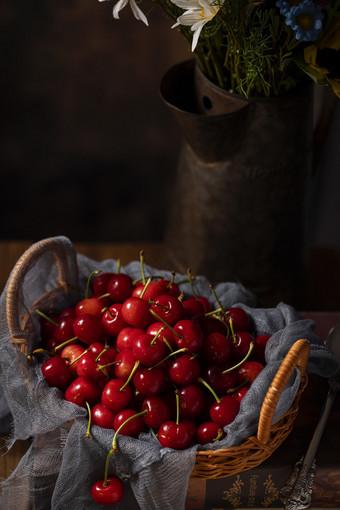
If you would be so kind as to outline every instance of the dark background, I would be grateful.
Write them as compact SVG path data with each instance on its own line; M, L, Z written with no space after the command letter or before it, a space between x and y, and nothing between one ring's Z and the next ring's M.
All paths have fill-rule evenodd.
M2 0L0 7L1 86L0 103L1 119L0 158L0 238L37 240L53 235L65 234L74 241L162 241L166 227L181 140L180 129L159 96L159 84L164 73L173 65L191 57L190 49L176 29L171 30L172 23L153 2L143 2L141 6L149 20L149 27L134 19L129 5L122 11L120 20L113 20L112 11L115 0L101 3L96 0ZM340 164L338 146L340 127L339 103L325 143L321 163L311 184L309 214L309 237L312 244L340 244L340 213L339 196ZM320 111L319 90L316 101L316 115Z
M167 217L169 194L174 179L181 136L174 119L161 100L159 93L160 80L167 69L178 62L191 58L190 50L176 29L171 30L172 21L150 2L145 2L144 13L148 12L149 27L134 19L129 5L124 9L119 20L112 18L113 1L100 3L96 0L3 0L0 7L1 31L1 136L0 140L1 168L0 202L1 238L38 239L52 235L65 234L75 241L105 241L162 240Z

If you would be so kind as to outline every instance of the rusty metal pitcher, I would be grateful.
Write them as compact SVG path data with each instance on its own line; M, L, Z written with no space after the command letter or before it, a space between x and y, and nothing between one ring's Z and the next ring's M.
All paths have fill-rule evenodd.
M246 99L224 91L209 82L197 69L192 60L173 67L164 77L161 84L161 95L181 126L184 136L177 172L176 182L165 242L166 264L183 273L190 266L193 273L206 275L212 283L220 281L238 281L256 294L260 304L276 305L279 300L293 303L303 277L306 189L306 185L312 161L313 113L312 86L304 87L287 97Z

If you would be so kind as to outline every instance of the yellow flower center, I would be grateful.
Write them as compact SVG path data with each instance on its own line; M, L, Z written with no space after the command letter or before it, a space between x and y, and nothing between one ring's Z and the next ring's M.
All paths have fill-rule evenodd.
M304 14L300 14L302 15L297 16L296 20L298 25L303 29L306 30L313 28L313 19L309 16Z

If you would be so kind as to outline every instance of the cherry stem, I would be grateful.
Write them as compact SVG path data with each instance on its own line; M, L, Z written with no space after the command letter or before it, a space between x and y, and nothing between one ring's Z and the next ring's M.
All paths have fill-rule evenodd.
M152 280L152 276L150 276L145 284L145 278L143 278L143 281L144 287L140 295L141 300L142 299L146 291Z
M188 268L187 270L188 280L194 297L197 299L197 293L194 287L193 282L195 278L193 275L192 277L191 268Z
M150 313L155 316L158 320L164 323L177 337L177 338L181 339L180 335L161 317L152 309L150 309Z
M126 380L124 384L119 390L119 392L122 392L125 388L130 382L138 368L140 364L140 361L138 360L136 361L135 362L134 366L132 369L127 380Z
M104 477L103 486L106 487L107 487L108 483L107 482L109 466L110 459L115 450L111 449L108 454L107 457L105 466Z
M97 298L97 299L101 300L100 299L106 298L104 297L108 297L111 295L108 293L106 293L102 295Z
M55 326L58 327L58 323L57 323L52 319L44 313L38 309L35 309L35 313L36 313L43 318L47 320Z
M165 326L161 328L160 329L154 337L151 342L150 345L154 345L157 340L162 332L165 330L166 330L166 326Z
M219 428L217 436L213 439L213 442L215 442L219 440L223 435L223 430L220 428Z
M231 394L235 392L239 389L248 384L251 381L248 379L246 379L243 381L237 386L233 388L228 389L227 392L229 394Z
M101 310L101 314L104 314L107 310L108 314L109 312L110 318L114 318L114 316L109 307L105 307Z
M79 339L78 338L77 336L75 337L74 337L66 341L61 344L60 344L55 347L55 351L62 349L62 348L71 343Z
M157 303L151 299L149 299L149 304L156 306L157 306L163 310L166 311L168 311L168 306L159 304L160 303Z
M89 349L84 350L79 356L77 356L68 366L70 367L71 366L79 360L82 356L88 352L89 352Z
M170 351L171 352L173 352L173 349L171 345L168 340L167 340L165 336L164 337L163 335L162 340L166 345Z
M237 343L237 341L233 326L233 321L231 316L229 319L229 322L230 328L232 335L233 339L233 343Z
M108 350L109 346L105 346L105 347L98 355L95 359L96 364L97 363L102 355L103 354Z
M86 400L85 402L88 412L89 417L88 421L88 425L87 429L86 438L89 439L90 437L90 433L91 425L92 415L90 406L88 402Z
M171 272L171 277L167 286L166 285L166 289L169 289L172 284L174 283L175 272L173 269Z
M42 348L39 348L32 351L32 354L42 354L42 353L46 354L50 356L56 356L58 355L52 352Z
M188 349L186 348L182 348L175 351L173 351L160 361L151 367L148 368L148 370L151 370L164 362L171 357L183 352L187 352Z
M106 368L111 366L117 364L119 365L120 361L113 361L105 365L98 365L97 370L101 370L106 369Z
M145 276L144 265L144 250L140 250L140 261L141 267L142 279L144 286L146 282Z
M223 375L237 368L245 362L249 357L254 347L254 343L252 342L251 341L249 349L246 355L239 363L234 366L227 369L220 373Z
M220 301L212 284L210 282L209 287L213 294L216 300L221 311L223 312L223 307Z
M180 424L179 423L179 414L180 416L179 409L179 393L177 389L176 389L175 393L176 401L176 425Z
M114 435L113 441L112 444L112 452L116 452L118 451L117 442L117 437L121 429L129 422L133 419L138 418L136 417L144 416L149 411L145 410L131 416L124 421L118 428Z
M218 403L222 401L221 400L217 395L215 391L213 389L203 378L200 377L196 380L202 384L211 392L215 399Z
M121 260L119 259L117 259L117 267L116 274L119 274L121 270Z
M94 275L98 274L102 271L98 270L96 270L91 273L90 274L87 280L86 290L85 293L85 299L89 299L88 298L90 287L90 283Z

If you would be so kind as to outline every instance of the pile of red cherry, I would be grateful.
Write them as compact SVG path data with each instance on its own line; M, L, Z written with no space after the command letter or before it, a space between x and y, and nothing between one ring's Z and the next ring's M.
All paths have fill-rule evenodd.
M110 457L117 448L117 433L136 437L149 428L153 429L162 446L177 449L184 449L193 444L208 444L225 437L223 428L234 420L239 410L241 400L265 364L264 349L269 336L265 335L254 337L251 333L252 326L250 317L243 309L235 307L225 309L221 304L212 286L210 286L216 305L214 310L208 298L196 294L194 287L194 278L188 269L188 279L195 295L185 296L174 279L141 278L139 282L133 282L130 276L121 272L92 274L89 279L86 295L75 307L67 308L58 313L37 310L41 318L42 346L34 351L35 356L42 352L50 357L42 364L42 373L49 385L61 389L67 401L87 408L89 416L88 437L93 424L115 431ZM117 503L123 496L123 484L116 476L109 477L107 460L104 478L93 485L92 496L99 504L106 505Z

